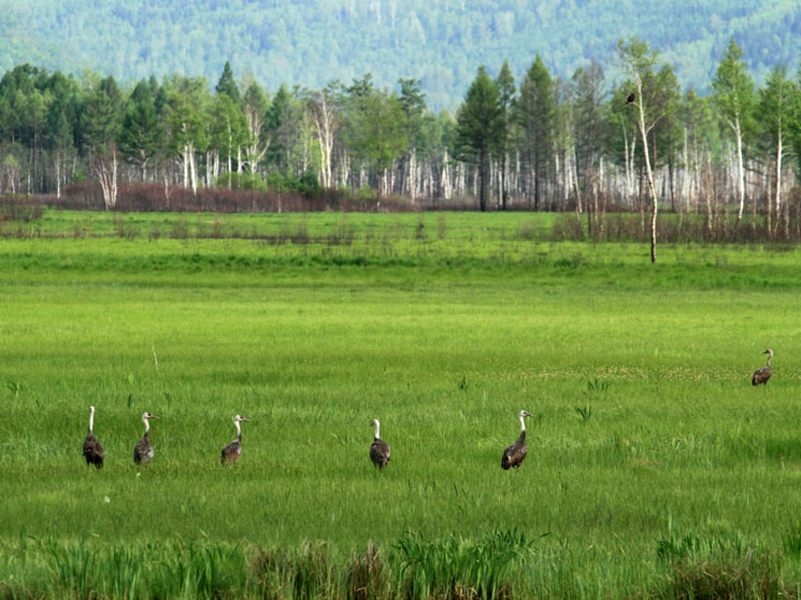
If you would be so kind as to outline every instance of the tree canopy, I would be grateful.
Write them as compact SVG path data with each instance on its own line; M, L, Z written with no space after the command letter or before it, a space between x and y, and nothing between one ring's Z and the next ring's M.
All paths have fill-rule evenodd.
M227 60L235 74L249 73L268 89L277 89L283 82L319 89L335 77L345 81L369 71L375 74L379 88L392 87L399 78L417 77L433 109L455 109L464 95L464 80L472 76L479 61L497 67L507 58L513 73L522 73L538 51L554 76L568 80L578 67L586 67L592 60L610 65L618 37L636 35L660 51L674 67L680 85L706 92L714 68L732 36L738 40L756 81L761 82L775 65L785 64L794 71L801 55L801 17L797 0L778 0L743 3L730 0L708 0L678 9L676 4L653 0L522 2L423 2L419 0L394 0L390 2L354 2L350 0L292 0L269 3L257 0L183 2L178 0L87 0L80 2L40 0L29 2L4 2L0 31L0 71L28 62L75 75L88 68L113 76L123 85L155 74L158 78L175 73L216 81Z

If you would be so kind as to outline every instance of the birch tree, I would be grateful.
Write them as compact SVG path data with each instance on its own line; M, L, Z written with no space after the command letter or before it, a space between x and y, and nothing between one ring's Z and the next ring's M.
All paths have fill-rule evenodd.
M648 136L665 113L666 103L659 101L664 92L666 77L658 77L653 70L658 61L658 52L649 48L648 44L632 37L627 44L622 38L618 43L617 52L623 68L629 77L632 91L627 98L627 103L635 111L638 128L642 145L646 177L647 192L651 200L652 213L650 230L651 262L656 263L656 232L658 209L657 198L648 140Z
M746 70L746 65L742 58L743 52L732 38L717 69L716 75L712 85L714 92L714 98L723 119L730 129L735 139L737 162L737 189L739 204L737 219L737 225L741 224L745 201L745 176L743 160L743 140L745 132L751 123L754 100L754 82Z
M775 155L775 185L772 202L770 192L766 193L767 201L766 224L768 235L772 234L772 214L775 208L777 218L781 213L782 162L785 151L785 139L787 135L788 124L793 121L793 98L794 86L792 82L787 79L786 66L776 66L766 78L765 87L759 92L759 119L774 149Z
M315 135L317 140L320 158L321 187L328 188L333 187L333 177L332 162L335 140L341 126L341 116L336 102L333 86L328 86L320 91L312 93L307 102L307 108L314 126Z
M117 197L118 155L117 144L120 130L121 118L122 96L114 78L110 76L100 81L90 94L84 106L82 123L84 135L92 156L90 160L92 171L97 178L102 188L105 209L110 210L115 208Z
M258 83L252 82L247 88L242 98L242 107L247 124L248 135L245 147L245 163L252 174L256 172L260 163L265 156L269 148L271 139L266 127L266 115L269 104L266 94Z
M196 153L205 146L206 127L205 108L209 101L208 85L203 77L193 79L175 76L169 82L167 119L168 127L168 137L170 148L182 167L184 187L191 187L193 194L197 193L198 183Z

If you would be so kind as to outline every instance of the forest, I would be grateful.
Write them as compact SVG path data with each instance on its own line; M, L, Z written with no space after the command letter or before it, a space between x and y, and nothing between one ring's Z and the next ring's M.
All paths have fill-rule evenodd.
M765 215L767 232L788 236L800 202L796 184L801 163L801 86L785 66L774 67L761 86L756 84L739 45L731 39L703 96L692 88L682 91L673 66L657 49L635 37L617 42L615 65L626 77L613 86L605 75L605 66L595 62L564 79L553 74L538 53L524 73L515 76L509 64L478 66L455 113L431 109L419 78L401 78L393 88L380 88L369 72L349 82L334 81L317 90L298 85L268 91L254 78L239 80L228 62L215 83L198 76L148 77L131 86L121 85L113 76L87 71L79 77L24 64L7 71L0 81L0 193L77 198L96 190L105 209L126 208L117 202L134 186L145 184L153 200L149 209L170 210L174 189L196 196L204 190L218 189L313 195L332 190L379 209L389 201L411 209L460 207L487 210L573 211L595 215L608 211L653 212L661 205L673 211L704 213L710 228L721 213Z
M214 82L228 59L235 73L250 75L268 89L277 90L282 83L321 89L335 76L345 82L372 72L379 87L393 87L399 78L418 78L433 110L455 109L479 63L498 68L508 58L513 73L524 73L538 51L554 75L566 79L593 59L605 65L612 80L619 76L613 62L616 40L634 35L659 48L675 67L680 86L706 93L716 64L732 36L740 43L754 78L761 83L776 64L797 65L800 57L801 9L797 0L671 0L621 0L613 4L602 0L196 0L0 0L0 73L25 62L75 75L87 68L112 75L126 86L154 74L158 79L173 73L203 76Z

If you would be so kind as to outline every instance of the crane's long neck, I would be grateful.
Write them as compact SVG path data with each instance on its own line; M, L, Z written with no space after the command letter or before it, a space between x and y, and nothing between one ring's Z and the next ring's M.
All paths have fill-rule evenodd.
M241 441L241 427L239 421L235 420L234 419L234 423L237 431L236 441Z
M524 416L521 415L519 418L521 426L521 434L525 433L526 429L525 425Z
M768 354L767 362L767 366L769 367L771 366L770 363L772 356L772 354Z
M377 420L374 425L375 430L374 437L375 439L379 439L380 424Z
M145 434L146 438L149 434L150 427L149 422L149 420L145 417L143 417L142 420L145 426Z
M91 408L90 410L89 429L89 433L93 432L94 412L94 408Z

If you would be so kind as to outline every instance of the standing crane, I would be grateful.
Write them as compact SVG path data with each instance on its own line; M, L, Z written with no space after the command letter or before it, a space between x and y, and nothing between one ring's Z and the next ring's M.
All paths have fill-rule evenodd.
M502 459L501 465L504 470L509 470L512 466L517 470L527 455L528 449L526 443L526 431L524 418L532 416L523 409L518 414L521 427L521 432L517 441L505 449Z
M143 437L136 445L134 449L134 462L138 465L148 464L152 459L154 455L153 446L150 441L149 436L150 427L149 422L150 419L158 419L158 417L146 411L142 416L142 420L145 426L145 432Z
M382 469L387 466L390 460L391 451L389 445L379 438L380 422L376 419L372 419L371 424L374 428L374 440L370 448L370 459L377 468Z
M93 434L93 427L95 407L90 405L90 411L89 428L88 433L83 443L83 454L88 465L92 464L99 469L103 467L105 455L104 449L102 445Z
M773 355L772 349L768 349L763 353L768 355L766 366L761 368L754 372L752 379L752 385L756 386L760 384L766 384L770 378L772 374L770 362Z
M249 422L250 420L240 415L234 415L233 421L237 431L237 435L235 440L224 447L221 453L221 463L224 465L230 465L236 463L241 457L241 431L240 422Z

